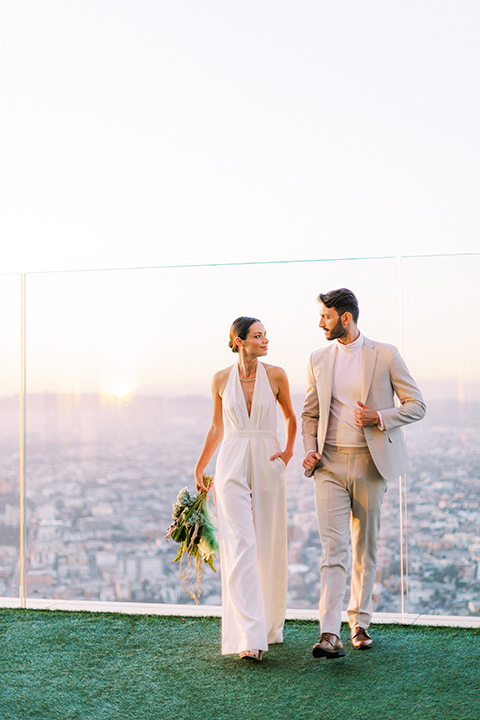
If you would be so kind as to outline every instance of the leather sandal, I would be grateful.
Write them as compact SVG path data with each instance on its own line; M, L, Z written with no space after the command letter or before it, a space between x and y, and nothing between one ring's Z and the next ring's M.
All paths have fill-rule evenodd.
M259 650L246 650L239 653L239 658L245 660L249 661L258 662L262 661L263 651Z

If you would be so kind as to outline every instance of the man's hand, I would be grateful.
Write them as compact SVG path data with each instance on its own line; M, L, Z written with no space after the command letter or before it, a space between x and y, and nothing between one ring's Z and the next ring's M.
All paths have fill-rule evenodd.
M360 427L372 426L380 424L380 420L379 416L377 412L371 408L365 405L359 401L356 401L359 407L354 411L355 421L356 425Z
M308 471L312 471L317 463L321 460L321 454L317 452L309 452L304 458L302 465L304 469Z

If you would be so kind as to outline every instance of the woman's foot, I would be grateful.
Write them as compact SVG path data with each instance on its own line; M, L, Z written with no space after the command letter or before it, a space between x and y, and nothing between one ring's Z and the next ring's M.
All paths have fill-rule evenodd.
M263 653L261 650L246 650L239 653L239 658L242 659L251 661L258 662L262 661L262 657Z

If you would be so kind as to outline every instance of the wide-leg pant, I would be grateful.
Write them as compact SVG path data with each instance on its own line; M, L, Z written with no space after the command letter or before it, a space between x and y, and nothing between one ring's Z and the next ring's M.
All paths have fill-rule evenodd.
M237 653L247 649L268 650L268 644L282 642L286 607L287 569L286 503L285 466L281 459L268 460L277 450L274 438L236 437L224 439L217 463L215 482L222 582L222 654Z
M376 572L377 544L380 525L381 507L386 487L386 481L379 473L367 448L338 447L325 445L322 454L322 467L315 472L314 485L317 517L322 549L320 568L321 587L319 609L321 631L340 635L342 605L346 582L349 535L351 539L352 557L351 591L347 612L350 627L360 626L368 629L372 614L372 595Z

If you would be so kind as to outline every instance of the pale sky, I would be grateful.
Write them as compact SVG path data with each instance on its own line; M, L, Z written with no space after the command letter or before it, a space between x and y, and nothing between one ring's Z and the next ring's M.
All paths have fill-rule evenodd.
M445 311L445 292L454 290L447 306L478 307L479 255L460 257L480 250L480 101L480 4L476 1L408 0L265 0L109 0L0 0L0 165L2 273L11 273L323 259L340 258L343 262L180 270L28 276L28 386L31 391L85 392L122 383L144 390L205 388L213 371L233 361L226 345L229 323L240 314L260 316L271 336L269 361L286 366L295 388L303 387L308 353L322 342L315 299L318 292L347 284L359 295L364 333L402 346L415 377L438 384L447 380L465 391L478 375L474 361L479 352L464 315ZM0 393L10 394L18 388L19 277L0 275L2 366ZM396 256L446 255L452 252L461 256L404 262L403 316L399 323ZM389 260L349 262L354 257Z
M480 226L480 102L480 4L475 0L290 0L142 0L0 0L0 115L2 272L11 272L212 263L477 252Z

